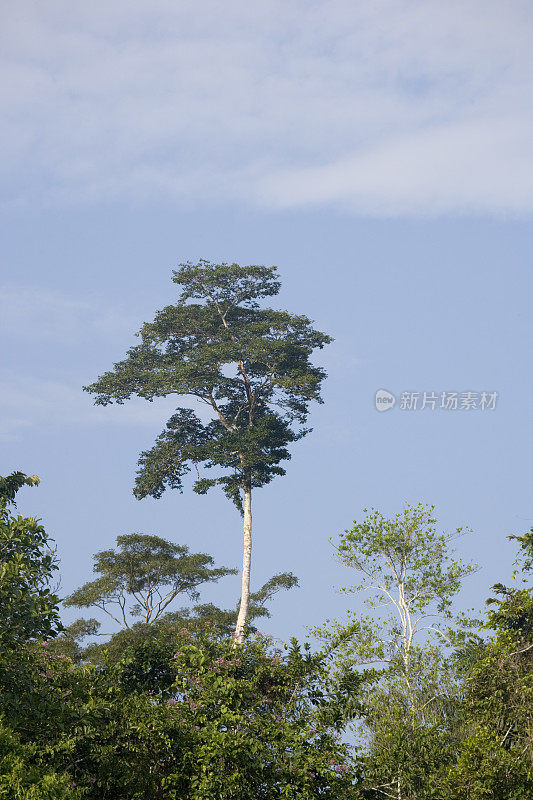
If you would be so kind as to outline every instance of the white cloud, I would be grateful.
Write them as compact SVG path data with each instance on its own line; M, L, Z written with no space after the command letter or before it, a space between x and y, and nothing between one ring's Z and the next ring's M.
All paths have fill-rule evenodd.
M68 0L10 0L3 8L5 154L4 173L11 202L82 202L115 199L138 203L160 196L187 202L231 200L281 207L334 203L363 214L530 213L533 209L531 130L533 126L531 103L533 8L528 0L393 0L247 3L241 0L191 2L187 0L112 0L106 3L73 3Z
M533 140L533 120L505 123L498 120L484 120L438 126L396 140L323 166L297 170L282 171L265 179L260 190L260 198L279 207L302 206L329 203L350 207L357 212L382 216L411 215L425 216L437 213L464 212L519 214L533 205L533 169L525 169L525 164L532 160L530 151Z

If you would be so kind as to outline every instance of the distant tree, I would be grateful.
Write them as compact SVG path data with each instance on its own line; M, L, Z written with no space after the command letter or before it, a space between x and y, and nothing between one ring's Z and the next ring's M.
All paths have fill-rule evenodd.
M48 644L48 652L67 656L77 663L88 662L101 664L117 663L128 648L139 645L142 641L155 639L161 642L176 643L185 631L199 641L205 636L225 638L234 630L238 613L238 606L234 609L222 609L211 602L166 611L148 621L133 617L128 626L112 634L99 632L100 624L96 619L79 619L66 627L58 637ZM270 617L269 602L280 590L288 590L299 584L297 578L290 573L280 573L267 581L259 591L250 594L249 621L246 631L247 637L258 632L252 620ZM87 645L82 642L89 636L94 640ZM104 641L97 641L93 637L105 637ZM96 607L103 608L99 601ZM107 598L102 598L102 602L107 602Z
M173 395L199 400L209 417L202 419L189 408L181 408L171 417L152 449L141 454L135 489L136 497L160 497L166 487L182 489L183 476L193 468L195 473L194 491L200 494L219 484L244 516L244 541L241 600L234 638L242 643L248 614L252 541L252 490L285 473L279 463L291 457L287 446L307 433L305 425L310 401L321 402L320 389L325 372L310 362L312 351L332 341L330 337L313 329L309 318L260 307L258 300L278 294L280 286L275 267L203 262L181 265L172 278L181 289L177 303L158 312L153 322L145 324L140 331L141 343L130 349L127 357L85 390L96 394L96 404L122 403L134 394L150 401L157 397ZM199 465L218 470L215 477L200 476Z
M205 553L190 553L187 546L175 544L157 536L136 533L117 536L117 548L95 553L93 570L99 576L94 580L85 584L70 595L64 602L66 606L98 608L114 620L123 629L129 629L139 618L146 626L159 620L179 595L185 595L194 600L199 597L198 587L203 584L217 581L228 574L236 574L237 570L224 567L213 568L213 558Z
M24 517L12 514L16 493L24 486L35 486L40 482L37 476L27 476L19 471L0 479L0 653L18 648L29 640L39 637L54 637L61 628L58 612L59 599L50 587L53 573L57 568L55 555L43 526L34 517Z
M94 637L99 635L100 622L93 618L89 619L78 619L63 628L62 632L55 638L47 643L48 652L54 655L68 658L76 663L80 663L86 659L86 648L83 643L87 637Z

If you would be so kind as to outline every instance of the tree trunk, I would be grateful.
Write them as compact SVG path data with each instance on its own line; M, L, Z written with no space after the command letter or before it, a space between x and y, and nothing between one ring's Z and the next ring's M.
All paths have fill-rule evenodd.
M244 634L248 613L250 590L250 575L252 544L252 522L251 499L251 485L245 485L244 490L243 515L244 519L243 530L243 558L242 581L241 599L236 626L233 636L234 643L242 643L244 640Z

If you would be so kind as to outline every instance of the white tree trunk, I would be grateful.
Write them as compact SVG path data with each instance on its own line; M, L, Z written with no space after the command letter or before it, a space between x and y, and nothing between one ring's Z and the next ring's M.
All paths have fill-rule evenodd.
M242 580L241 601L235 630L233 636L234 643L242 643L244 640L244 634L248 613L250 590L250 576L252 545L252 521L251 498L251 486L246 486L244 490L243 515L244 519L243 530L243 559Z

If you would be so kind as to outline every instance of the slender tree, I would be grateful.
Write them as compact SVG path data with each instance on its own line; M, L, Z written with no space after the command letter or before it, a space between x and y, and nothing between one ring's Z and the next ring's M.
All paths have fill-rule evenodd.
M329 621L314 632L325 642L345 636L335 653L336 668L372 666L383 669L379 681L367 687L365 716L360 731L367 741L364 787L364 798L389 797L399 800L416 797L425 800L441 798L429 790L428 775L434 775L453 758L454 731L449 723L455 718L458 698L458 681L449 657L458 635L452 602L464 578L477 568L454 557L453 541L469 529L459 529L450 534L438 532L432 506L409 506L389 519L375 509L366 511L366 517L340 535L336 550L342 564L356 571L359 583L343 590L348 595L365 593L369 616L349 611L347 623Z
M244 522L244 539L241 600L234 639L242 643L249 605L252 540L252 491L286 472L279 463L291 457L287 446L309 432L305 427L310 401L321 402L320 388L326 372L309 361L313 350L330 342L332 338L315 330L307 317L260 307L258 300L278 294L280 286L275 267L213 264L203 260L196 264L186 263L173 273L173 281L181 288L177 302L158 311L153 322L144 324L140 332L141 343L130 349L126 358L85 389L95 394L97 404L121 403L134 395L150 400L169 395L198 399L208 413L201 418L190 408L179 408L151 449L141 454L134 493L139 499L149 495L159 498L167 487L181 489L184 475L194 468L194 491L202 495L218 484L241 511ZM199 466L214 470L214 477L201 476Z

